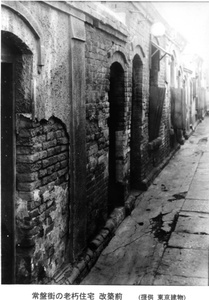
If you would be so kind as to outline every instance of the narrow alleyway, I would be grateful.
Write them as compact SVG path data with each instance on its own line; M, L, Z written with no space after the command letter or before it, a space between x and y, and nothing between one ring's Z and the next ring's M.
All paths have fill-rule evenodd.
M80 284L85 284L139 285L208 285L208 257L209 235L209 119L208 115L198 126L195 131L171 160L149 188L149 189L137 198L136 207L129 216L122 223L117 230L114 237L102 253L92 270Z

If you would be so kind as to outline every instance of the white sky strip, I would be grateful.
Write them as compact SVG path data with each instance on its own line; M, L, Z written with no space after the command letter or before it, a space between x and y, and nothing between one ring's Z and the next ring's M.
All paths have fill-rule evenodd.
M209 32L208 34L209 26L209 2L198 2L200 1L192 2L171 2L168 1L164 2L153 2L154 5L164 18L170 25L172 27L186 38L190 44L191 49L201 56L206 60L209 61Z

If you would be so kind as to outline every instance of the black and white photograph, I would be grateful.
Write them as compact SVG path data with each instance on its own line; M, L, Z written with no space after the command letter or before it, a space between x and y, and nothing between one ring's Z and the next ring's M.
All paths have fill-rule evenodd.
M189 300L204 299L201 295L197 296L192 288L203 290L207 300L209 281L209 1L182 1L1 1L1 266L1 290L9 293L27 285L25 295L16 294L6 299L49 300Z

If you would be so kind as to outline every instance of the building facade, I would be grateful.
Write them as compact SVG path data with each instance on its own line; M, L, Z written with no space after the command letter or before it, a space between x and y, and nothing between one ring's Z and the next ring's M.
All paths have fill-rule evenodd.
M126 204L135 190L140 191L148 188L149 184L182 142L185 130L189 131L194 124L185 117L192 119L194 114L186 110L188 101L193 102L191 70L184 68L180 70L176 60L176 52L180 56L186 43L183 37L171 37L172 30L150 3L120 2L99 3L87 2L42 2L30 1L18 2L2 1L2 20L1 24L2 48L2 225L2 283L48 283L63 265L69 264L73 266L77 264L94 238L104 227L112 213L119 208L123 212L120 220L130 212ZM152 35L152 25L160 21L164 24L166 32L162 37ZM187 100L177 97L182 90L187 90ZM184 106L185 114L178 115Z

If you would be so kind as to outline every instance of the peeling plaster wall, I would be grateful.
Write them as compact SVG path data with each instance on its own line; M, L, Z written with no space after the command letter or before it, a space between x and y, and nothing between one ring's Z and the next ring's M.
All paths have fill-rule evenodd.
M42 44L44 48L44 65L41 70L41 74L36 75L35 115L38 120L45 119L49 119L52 115L63 121L66 125L69 133L69 121L71 100L70 97L70 88L69 84L70 80L70 35L69 16L59 11L52 8L45 4L40 2L26 1L24 4L28 10L32 13L40 27L42 34Z
M14 45L18 50L18 54L16 54L15 73L15 108L17 113L32 113L32 87L33 71L36 72L37 68L37 56L32 54L36 53L36 40L34 36L29 29L25 24L13 11L2 6L1 17L2 40L6 43L13 49Z
M34 54L37 52L37 47L36 38L24 21L12 10L2 5L1 8L1 30L7 31L15 35L21 42L22 40L22 46L20 43L20 48L24 47L25 48L29 51ZM35 73L37 69L37 67L36 69L37 63L37 57L38 56L34 55L33 60L33 66Z
M63 121L66 125L69 133L69 120L71 100L70 99L70 77L70 34L71 30L68 15L56 10L41 2L26 1L20 3L24 7L39 26L40 31L42 35L41 40L43 48L43 62L44 64L39 75L37 64L38 64L38 39L30 29L24 20L22 19L10 9L2 5L2 30L10 31L25 43L31 51L33 60L32 64L33 76L32 76L29 89L28 88L24 89L25 96L27 99L33 97L34 105L34 117L39 120L44 119L49 119L52 115ZM21 76L27 75L24 70ZM26 60L25 56L22 63ZM21 92L23 95L23 88Z
M16 113L31 113L32 109L32 89L31 89L33 69L32 60L32 55L28 54L29 55L24 55L20 56L16 59L15 70L15 105Z
M85 35L83 21L74 16L68 10L68 14L44 2L26 1L27 2L7 3L2 4L2 28L9 48L18 47L18 56L15 52L15 92L16 134L17 152L16 161L17 165L16 208L17 278L18 283L40 282L44 279L49 279L62 264L74 252L76 257L86 245L85 234L86 230L85 191L85 123L84 90L83 86L85 77L84 47ZM73 178L68 177L72 172ZM54 3L60 7L61 3ZM70 142L72 147L68 149ZM81 218L81 209L83 214ZM66 3L64 8L67 9Z

